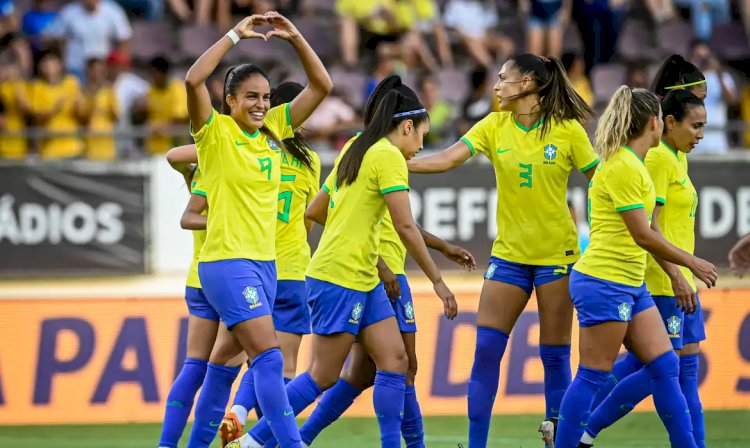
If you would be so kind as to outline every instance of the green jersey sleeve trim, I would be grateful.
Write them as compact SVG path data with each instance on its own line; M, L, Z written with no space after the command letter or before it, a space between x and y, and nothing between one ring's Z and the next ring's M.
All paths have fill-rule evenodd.
M330 188L326 185L324 184L322 187L323 190L328 194L330 194Z
M206 192L197 189L193 189L192 192L192 194L201 195L199 196L207 197L207 196Z
M211 123L213 119L216 112L217 111L213 108L211 114L209 117L202 127L198 132ZM190 123L190 131L191 135L195 135L196 134L193 129L192 123Z
M292 124L290 108L290 104L292 103L286 103L285 108L285 113L286 117L287 125L291 126Z
M616 208L617 213L618 212L622 212L635 209L644 208L645 208L644 204L640 203L639 204L635 204Z
M666 198L656 197L656 203L661 205L665 205L666 203Z
M409 187L404 185L399 185L401 186L395 186L391 187L381 190L381 194L385 195L386 194L397 191L405 191L403 190L409 191L410 189Z
M585 172L591 169L597 165L598 165L600 161L601 160L597 159L595 160L589 164L581 168L580 169L581 172Z
M473 145L468 138L464 136L460 138L460 141L464 142L469 148L470 150L471 156L474 156L476 153L476 151Z

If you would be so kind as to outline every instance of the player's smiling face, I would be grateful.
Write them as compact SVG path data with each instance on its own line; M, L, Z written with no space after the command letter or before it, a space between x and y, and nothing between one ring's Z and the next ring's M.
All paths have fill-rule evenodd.
M666 131L670 138L676 146L676 150L687 153L691 152L703 137L705 128L707 121L706 109L702 106L694 106L689 108L682 121L676 121L673 116L666 117L665 121Z
M231 115L240 126L246 130L256 130L262 127L267 113L270 108L270 85L267 79L259 74L253 74L243 81L234 93L227 96L227 101L231 109Z

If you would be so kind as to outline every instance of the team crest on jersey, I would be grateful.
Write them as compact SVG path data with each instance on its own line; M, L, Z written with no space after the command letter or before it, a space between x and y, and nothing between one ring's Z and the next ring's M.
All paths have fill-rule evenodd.
M667 321L667 327L669 334L670 338L678 338L679 336L681 324L681 319L676 316L671 316Z
M405 308L405 315L407 319L406 323L413 323L415 315L413 305L411 301L410 301L406 303Z
M629 321L631 317L631 311L632 313L631 305L627 303L622 303L622 304L618 306L618 312L619 316L622 321Z
M257 288L252 286L248 286L243 290L242 294L248 304L250 309L253 309L262 306Z
M272 150L276 151L278 150L278 146L277 145L271 138L267 138L267 142L269 146Z
M485 275L485 279L491 279L494 275L495 272L497 268L497 265L494 263L490 263L490 265L489 265Z
M555 163L554 159L556 159L557 153L557 148L554 144L549 144L544 147L544 157L545 159L544 164L554 165Z
M363 311L363 307L362 303L358 302L354 306L351 313L351 317L349 321L351 323L355 324L359 324Z

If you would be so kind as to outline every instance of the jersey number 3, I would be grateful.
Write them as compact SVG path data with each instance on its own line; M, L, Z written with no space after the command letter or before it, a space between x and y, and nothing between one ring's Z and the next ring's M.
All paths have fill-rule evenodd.
M532 188L532 164L523 164L519 163L519 167L523 170L519 174L520 178L526 181L519 184L521 188L522 187Z

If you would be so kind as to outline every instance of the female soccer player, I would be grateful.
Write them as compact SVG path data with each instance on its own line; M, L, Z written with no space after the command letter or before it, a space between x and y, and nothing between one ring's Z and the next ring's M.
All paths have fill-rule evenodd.
M474 362L468 388L469 448L486 447L492 410L499 380L500 364L512 328L529 300L532 290L536 289L540 322L540 352L545 371L546 417L551 420L557 417L561 399L570 381L570 347L573 311L568 291L568 277L571 266L579 257L577 229L567 206L566 189L570 173L575 167L591 178L598 159L581 124L593 113L572 87L559 60L524 54L511 59L503 65L494 88L503 111L490 114L477 124L458 142L441 153L410 161L408 165L411 172L426 173L443 172L458 166L478 152L483 153L494 165L497 183L497 234L481 293L477 319L477 338ZM549 443L554 437L554 423L547 420L540 429Z
M310 259L310 248L307 238L313 222L304 218L305 210L320 188L320 159L301 135L296 131L294 137L285 139L281 163L281 184L279 189L276 234L277 291L272 314L284 361L284 381L288 382L296 376L297 358L302 336L310 333L310 309L304 281L304 274ZM223 446L242 435L242 428L246 422L248 411L257 405L253 371L249 368L243 377L230 412L225 416L219 428ZM285 82L273 89L271 95L271 108L293 101L304 89L299 83Z
M418 403L414 384L417 368L416 341L416 323L410 287L405 272L406 249L396 231L390 216L387 212L381 222L378 270L378 274L383 283L394 310L403 339L408 358L404 411L401 432L408 448L424 446L424 434L421 411ZM300 430L303 442L310 446L320 432L339 418L362 392L374 384L377 368L359 343L354 345L351 351L351 361L348 368L335 385L324 393L320 402ZM376 108L384 96L391 90L396 90L404 96L418 97L408 86L403 85L400 77L393 75L386 78L378 84L365 107L364 120L366 127L371 122ZM463 248L447 243L420 228L426 246L439 251L449 259L456 262L466 269L470 270L476 268L473 256ZM320 195L326 200L324 192Z
M662 102L662 109L664 117L664 131L660 144L648 152L645 163L654 185L656 200L651 227L663 234L666 240L683 250L692 254L694 250L695 234L694 227L698 201L698 195L688 175L686 154L694 148L703 136L703 130L706 124L706 111L702 101L686 90L677 90L668 94ZM701 313L697 301L696 285L689 270L648 256L645 277L647 288L654 299L675 350L680 356L680 387L687 401L691 417L695 442L698 447L705 447L705 436L702 407L698 392L698 362L699 342L705 339L705 330ZM621 418L652 392L648 372L642 368L618 382L607 398L592 413L582 441L590 446L599 432Z
M321 240L308 268L306 285L312 301L313 351L310 367L286 386L295 414L310 405L322 392L335 384L356 336L377 366L374 390L374 407L380 426L382 447L393 448L400 447L400 434L408 359L393 310L378 277L377 269L379 226L387 209L390 214L400 238L432 283L437 294L443 302L446 317L453 318L457 312L456 302L431 258L412 216L408 196L408 174L405 159L409 159L421 149L424 136L429 130L428 116L424 108L415 98L391 90L382 100L372 121L337 162L323 187L325 193L319 193L308 208L306 216L325 226ZM261 447L270 437L265 420L266 416L247 434L227 447Z
M689 91L702 100L706 99L707 92L707 88L705 76L696 66L679 55L675 54L667 58L662 65L657 73L652 86L652 91L662 99L671 91L684 89Z
M199 277L208 300L251 360L259 406L269 418L273 432L282 447L301 447L298 430L285 392L282 374L283 362L271 315L276 289L275 246L268 243L275 240L280 172L282 139L291 137L294 129L309 116L331 90L331 80L315 53L291 22L279 14L273 12L245 18L200 57L185 76L192 131L197 147L199 164L208 193L209 210L206 240L199 256ZM235 67L227 73L224 92L230 115L219 114L212 107L206 81L228 51L243 38L268 38L275 36L289 41L298 53L310 83L292 103L269 110L270 87L266 76L257 66L247 64ZM211 409L212 365L209 366L200 401L206 396L206 409ZM216 383L233 382L236 372L220 372L215 368ZM265 35L255 32L254 26L270 24L274 28ZM189 446L207 446L210 442L195 440L192 433Z
M600 120L596 132L596 148L604 163L590 183L589 196L589 215L591 222L591 244L574 268L570 282L571 296L577 311L580 328L580 361L577 375L563 397L555 448L577 448L587 422L592 402L599 388L607 382L621 344L625 342L644 364L650 377L656 407L669 433L673 447L690 448L695 446L686 402L679 385L679 361L673 350L660 316L644 283L647 251L665 261L687 267L711 288L715 283L717 275L713 265L671 244L648 225L657 199L653 183L644 162L647 151L658 143L664 129L658 97L649 91L622 86L616 92Z

